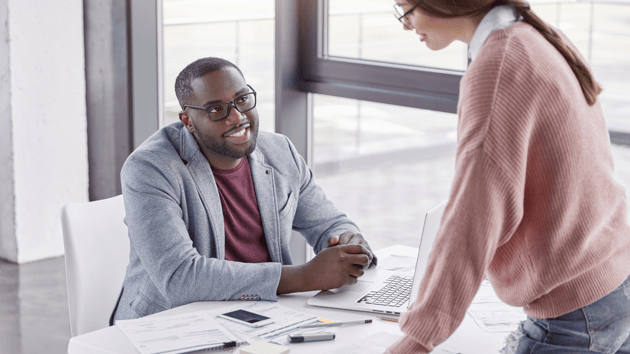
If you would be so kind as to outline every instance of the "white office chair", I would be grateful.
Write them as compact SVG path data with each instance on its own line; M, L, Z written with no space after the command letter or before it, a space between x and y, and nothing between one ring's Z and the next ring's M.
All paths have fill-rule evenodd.
M109 326L109 318L119 296L129 258L129 250L130 246L126 226L123 221L125 214L122 195L88 203L78 203L68 204L63 207L61 213L65 253L65 261L72 337Z

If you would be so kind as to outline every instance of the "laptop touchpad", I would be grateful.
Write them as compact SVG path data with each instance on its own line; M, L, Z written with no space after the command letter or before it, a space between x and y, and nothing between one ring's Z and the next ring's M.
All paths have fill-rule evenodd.
M339 293L350 292L359 292L363 291L373 284L373 282L371 281L366 281L358 280L358 282L354 284L350 285L345 285L340 288L331 290L333 292L339 294Z

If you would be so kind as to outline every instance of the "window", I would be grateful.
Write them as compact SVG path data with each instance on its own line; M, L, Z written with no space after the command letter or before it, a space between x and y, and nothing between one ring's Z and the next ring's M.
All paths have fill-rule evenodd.
M177 120L178 107L173 90L174 77L188 63L202 56L219 56L233 61L241 67L248 81L259 93L259 109L262 129L279 131L290 136L303 155L313 154L311 163L320 183L335 202L361 225L378 225L382 228L397 222L418 226L411 220L403 220L401 214L416 218L413 206L421 205L420 215L447 196L454 164L453 155L459 82L466 69L465 45L456 43L439 52L428 51L413 32L403 31L400 23L393 18L392 0L247 0L238 4L215 0L161 0L163 7L163 86L165 115L161 125ZM610 129L630 132L630 27L630 4L598 1L559 1L555 2L536 2L531 6L542 18L558 27L572 40L587 59L605 90L600 97ZM347 184L354 179L392 179L387 183L405 186L410 193L392 194L378 183L366 184L369 194L353 190ZM362 213L362 208L380 195L393 212L378 218L378 212ZM274 77L282 77L277 86L282 94L275 98ZM415 168L415 162L410 159L427 162L429 168ZM307 119L306 102L311 102L312 120ZM308 150L309 130L314 138L312 150ZM411 190L423 187L426 194L420 195ZM273 114L277 111L282 113L275 123ZM424 179L419 184L413 179L421 175ZM337 202L350 194L349 202ZM391 207L399 202L408 207ZM409 176L403 180L394 179L400 176ZM285 73L279 69L291 67ZM312 99L305 99L307 91ZM444 161L433 164L426 161Z
M305 74L305 86L308 91L317 93L447 112L455 112L458 93L458 83L466 67L465 45L454 43L442 51L433 52L425 48L412 31L404 31L392 14L393 0L321 0L311 2L309 13L319 13L318 23L312 23L307 31L313 45L307 53L307 60L311 60ZM605 87L600 99L609 128L614 131L630 132L630 72L630 2L615 3L593 0L589 1L548 1L533 3L532 8L542 19L562 30L577 47L592 67L596 78Z
M258 93L258 109L260 120L260 129L270 131L274 131L274 42L275 24L274 1L268 0L241 0L236 7L234 3L217 0L163 0L164 104L165 116L161 122L161 126L177 121L180 109L174 90L174 83L177 75L185 66L199 58L211 56L224 58L234 63L241 69L247 81Z
M328 11L328 44L326 55L330 57L337 57L372 60L376 61L464 71L467 66L467 46L460 42L454 42L446 48L440 51L432 51L420 42L417 35L412 31L402 31L403 26L395 20L393 8L394 1L384 0L329 0Z
M630 1L618 5L597 1L590 2L564 3L537 5L533 8L544 19L548 22L554 24L564 32L578 48L592 67L596 80L603 86L604 90L600 96L600 101L610 130L630 132L630 75Z
M322 95L313 95L314 142L314 160L313 169L318 183L332 202L358 225L374 250L397 244L418 247L418 235L424 213L448 198L454 171L457 115L453 114Z
M467 66L465 45L453 43L443 51L430 52L412 31L405 31L392 14L393 0L321 0L302 5L306 14L319 13L316 22L306 17L300 21L307 27L301 38L307 38L311 46L306 49L304 89L313 93L314 170L320 184L330 199L356 222L375 250L394 244L417 246L418 221L424 213L447 198L454 172L454 157L456 126L455 112L460 80ZM590 63L596 78L605 87L600 99L610 129L630 132L630 13L630 4L558 1L535 4L531 7L541 18L562 30Z
M417 160L423 160L437 156L452 155L455 151L457 114L432 111L322 95L314 95L313 102L314 136L314 160L313 169L318 176L323 176L342 173L368 167L369 168Z
M463 72L458 70L412 65L400 61L396 63L378 61L376 51L371 52L370 58L366 59L364 53L369 52L368 48L374 44L383 45L385 40L381 36L381 31L397 30L404 36L401 24L392 16L393 8L387 10L383 3L394 4L380 0L365 0L367 9L383 8L366 15L380 24L378 28L372 25L368 31L365 25L360 25L362 2L353 1L354 6L348 6L334 0L305 1L299 0L300 6L300 39L303 44L301 49L302 73L304 79L301 83L303 90L315 93L452 113L456 112L460 80ZM417 50L407 45L399 46L397 50ZM454 63L463 61L461 53L455 55ZM340 12L346 20L346 23L334 17ZM352 21L357 22L356 30L352 30ZM396 46L390 45L387 50L393 50ZM425 64L435 61L427 60ZM344 46L350 49L344 51ZM461 64L452 64L456 67Z

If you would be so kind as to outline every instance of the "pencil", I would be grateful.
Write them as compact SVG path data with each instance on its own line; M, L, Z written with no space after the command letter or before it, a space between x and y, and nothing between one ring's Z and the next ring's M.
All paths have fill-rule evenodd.
M393 322L398 322L398 318L392 317L378 316L377 318L381 319L381 320Z
M348 321L344 322L324 323L318 323L297 327L301 329L309 328L328 327L332 327L349 325L360 324L370 323L373 321L370 319L365 319L367 320Z

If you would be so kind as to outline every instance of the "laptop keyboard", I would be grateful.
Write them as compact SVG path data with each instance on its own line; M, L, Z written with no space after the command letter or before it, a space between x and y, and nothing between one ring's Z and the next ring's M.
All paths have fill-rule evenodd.
M381 289L370 292L356 302L361 303L395 307L399 307L406 304L410 297L413 280L413 276L391 276L385 280L386 284Z

